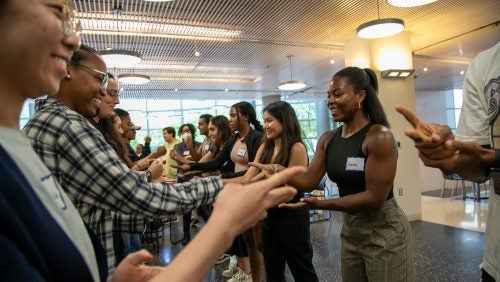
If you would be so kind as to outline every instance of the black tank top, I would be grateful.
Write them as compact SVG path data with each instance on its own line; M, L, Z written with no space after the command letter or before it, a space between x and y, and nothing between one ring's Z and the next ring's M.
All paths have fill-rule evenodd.
M327 173L329 178L336 183L339 189L340 197L365 191L365 187L366 183L365 178L365 173L366 157L362 150L362 145L368 131L374 124L370 122L360 130L348 138L344 138L341 136L342 126L338 128L328 145L326 150L327 158ZM392 186L391 189L387 199L393 198Z

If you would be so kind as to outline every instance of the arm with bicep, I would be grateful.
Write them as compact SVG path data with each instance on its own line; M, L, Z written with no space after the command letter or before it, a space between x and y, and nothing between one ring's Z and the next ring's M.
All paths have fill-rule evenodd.
M303 173L305 168L294 167L275 175L268 179L247 185L233 184L228 184L217 197L211 217L195 238L177 255L175 259L156 276L154 281L201 281L208 271L212 268L215 261L229 246L235 236L253 226L266 215L266 210L280 203L289 201L296 195L296 190L288 186L281 186L293 175Z
M311 191L315 189L321 180L324 175L326 171L326 158L327 160L326 148L336 131L328 131L323 134L318 141L316 151L307 169L306 175L297 175L290 180L287 184L291 185L300 191ZM300 162L307 161L307 156L305 159L301 159Z
M398 154L394 137L388 129L380 125L375 125L370 130L366 136L363 145L363 151L366 157L365 174L365 183L366 181L365 191L358 193L345 196L338 199L326 200L314 200L305 199L306 204L313 201L315 202L310 204L318 208L323 209L346 211L371 211L378 210L385 201L393 184L396 172Z

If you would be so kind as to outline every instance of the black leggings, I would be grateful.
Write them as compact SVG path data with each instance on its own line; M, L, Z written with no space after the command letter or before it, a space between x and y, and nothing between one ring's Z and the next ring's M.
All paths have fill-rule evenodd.
M312 247L310 241L310 222L308 209L281 209L275 208L268 211L268 217L262 222L262 238L263 252L266 274L266 281L285 281L285 264L287 264L295 281L305 281L312 282L319 281L312 263L313 253Z

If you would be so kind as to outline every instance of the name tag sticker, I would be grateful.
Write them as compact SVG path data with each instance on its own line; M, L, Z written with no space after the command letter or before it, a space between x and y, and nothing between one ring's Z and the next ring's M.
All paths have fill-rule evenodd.
M356 157L349 157L347 158L346 167L346 171L364 171L364 158Z
M209 144L207 144L204 146L204 150L206 150L206 152L209 148Z
M246 152L246 149L241 148L239 149L238 150L237 155L242 157L245 156Z
M183 155L186 156L190 155L190 151L188 150L187 150L183 152Z

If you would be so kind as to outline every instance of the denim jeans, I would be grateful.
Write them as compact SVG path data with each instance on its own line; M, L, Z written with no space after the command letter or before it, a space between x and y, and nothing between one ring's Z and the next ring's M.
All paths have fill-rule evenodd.
M130 253L135 252L141 249L141 247L140 234L134 233L130 233L122 232L121 235L124 246L124 256L128 255Z

